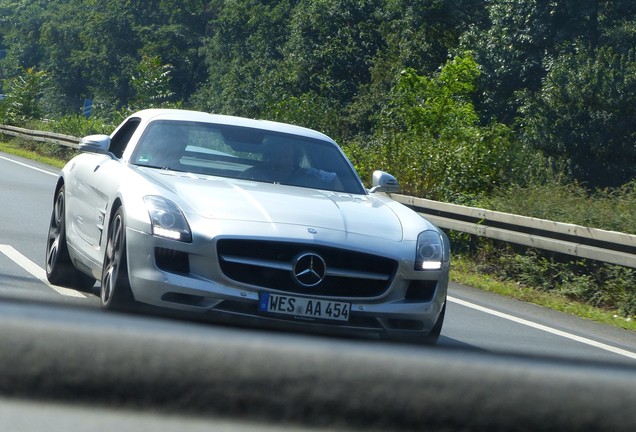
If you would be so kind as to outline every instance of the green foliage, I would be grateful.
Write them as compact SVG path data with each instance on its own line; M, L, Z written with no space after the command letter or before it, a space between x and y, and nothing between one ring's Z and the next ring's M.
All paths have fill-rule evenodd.
M286 77L292 86L302 92L313 91L348 104L355 95L359 87L371 81L370 70L373 59L382 45L382 38L379 29L380 21L377 11L382 9L383 0L313 0L311 1L300 1L294 9L290 22L290 36L283 48L286 61Z
M478 66L468 54L449 60L434 77L419 76L413 69L404 70L391 94L389 103L382 116L381 126L374 136L374 141L361 144L362 149L358 151L347 150L364 178L369 178L371 169L385 169L393 172L401 181L404 193L436 199L465 202L482 194L488 194L499 184L522 176L520 168L529 166L527 158L522 149L516 148L509 129L500 123L482 126L478 123L479 118L471 99L479 73Z
M171 71L170 89L174 94L176 101L187 101L207 77L204 57L202 53L203 40L207 33L214 2L195 0L147 0L142 2L129 2L133 9L129 11L133 17L133 29L135 36L139 41L140 46L137 56L137 62L141 58L159 56L165 64L171 64Z
M318 130L330 136L340 136L344 133L339 129L342 127L342 121L340 120L338 107L334 107L328 99L313 92L309 92L298 97L290 96L270 108L269 112L272 120L294 124Z
M481 22L485 17L483 5L472 0L434 1L393 0L382 2L370 17L380 39L376 39L375 55L370 59L370 77L368 83L358 86L354 97L344 110L349 134L365 134L374 129L378 120L378 112L384 108L388 102L389 92L394 86L396 77L402 70L434 71L447 61L450 52L456 48L459 38L466 28Z
M535 91L540 88L543 75L543 58L550 50L553 43L555 22L554 13L558 2L549 2L537 0L507 0L489 2L488 9L490 25L480 27L473 27L463 34L461 46L474 52L476 60L481 66L483 73L480 84L482 95L478 104L488 118L494 118L507 124L512 123L520 102L518 92L525 89Z
M636 176L636 147L633 142L636 137L636 124L634 120L636 113L636 53L619 55L612 48L606 47L593 50L583 49L561 55L552 64L541 91L530 98L523 110L524 122L520 128L524 141L544 151L547 155L567 161L573 176L580 181L588 183L591 187L602 186L617 186Z
M48 126L53 132L65 134L81 138L88 135L97 134L108 134L112 132L114 125L107 123L96 117L91 117L87 118L82 115L69 115L59 118L53 122L47 123Z
M454 250L473 257L480 265L480 270L506 280L518 281L526 286L566 295L574 300L600 307L617 310L623 317L636 317L636 271L625 267L603 264L588 260L574 260L570 257L511 246L471 236L453 234L452 238ZM598 190L591 193L577 184L552 182L542 185L535 184L528 187L513 186L500 189L487 197L483 197L477 205L499 211L609 230L636 234L636 185L633 181L619 188Z
M266 109L283 100L287 90L283 81L287 72L283 63L282 48L289 36L290 28L290 17L293 11L293 2L288 0L268 2L254 2L250 0L241 0L230 2L215 2L208 26L210 33L204 38L202 47L208 72L207 77L191 99L195 107L208 111L251 117L260 117L267 113Z
M577 184L550 182L546 184L535 184L528 186L522 186L514 185L501 188L491 195L480 199L480 205L484 207L499 211L574 224L602 229L636 234L636 180L615 189L604 189L591 192Z
M384 116L383 128L393 130L403 130L407 133L416 136L430 135L436 138L448 138L459 135L464 139L473 138L476 131L475 125L478 121L478 117L470 98L475 90L475 82L479 74L478 64L469 56L455 58L447 62L436 77L430 78L417 75L414 69L408 69L403 71L389 103L389 109Z
M483 238L471 238L471 253L464 252L464 256L469 255L481 273L488 274L499 280L515 282L521 286L564 296L578 302L616 311L626 318L636 318L636 271L625 267L599 263L587 260L575 260L530 248L514 247Z
M494 118L518 129L521 143L543 151L548 156L569 165L568 173L580 182L587 182L592 187L618 186L634 177L635 148L632 128L634 83L633 50L636 31L636 4L629 0L563 0L551 2L535 0L495 0L488 4L489 25L472 28L462 35L462 47L473 51L482 69L477 105L484 113L486 118Z
M36 67L50 72L54 86L45 96L46 104L55 116L76 112L85 97L114 103L116 109L127 105L133 96L130 79L144 56L151 57L160 56L164 62L172 65L175 72L170 91L179 93L179 100L186 100L204 78L203 60L199 53L208 20L207 3L196 0L185 0L177 3L167 0L132 1L128 0L69 0L26 1L0 0L0 9L7 14L0 17L0 39L8 47L6 59L0 59L0 76L14 76L20 68Z
M171 73L174 68L170 65L165 65L161 63L161 58L157 56L153 57L144 56L137 67L137 73L132 77L131 84L134 94L133 98L130 105L130 109L134 111L140 109L165 107L174 95L170 88Z
M406 67L434 70L446 57L464 27L483 9L470 0L447 1L429 0L414 2L403 0L355 0L321 1L310 0L261 2L241 1L215 3L204 42L203 52L208 66L208 78L191 99L194 106L205 110L252 117L281 118L281 107L308 106L308 95L319 97L317 104L329 108L326 117L339 116L334 137L341 142L369 134L377 121L377 113L386 102L395 74ZM317 123L302 120L301 124L308 125Z
M495 0L487 3L488 25L470 27L462 36L461 46L474 52L484 72L480 85L483 95L478 104L488 118L493 117L507 124L512 124L515 120L518 108L523 104L525 92L535 92L541 89L546 72L546 67L558 54L563 47L577 44L594 48L604 45L616 47L622 52L633 48L635 39L634 32L634 18L636 14L636 4L631 0L562 0L556 1L528 0Z
M41 118L42 114L40 103L41 96L47 84L47 73L44 71L39 71L34 68L29 68L23 70L21 75L13 79L10 84L8 93L0 106L0 121L6 124L11 124L18 125L23 124L28 120Z

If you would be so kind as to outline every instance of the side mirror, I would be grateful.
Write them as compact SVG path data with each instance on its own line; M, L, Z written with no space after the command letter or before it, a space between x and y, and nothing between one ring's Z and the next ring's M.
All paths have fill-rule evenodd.
M374 171L372 179L372 187L370 190L371 193L380 192L391 193L395 193L399 192L400 187L398 182L396 178L390 174L382 171Z
M111 142L111 139L109 135L97 134L99 135L92 135L81 138L79 145L79 150L82 152L88 152L104 154L109 154L108 150Z

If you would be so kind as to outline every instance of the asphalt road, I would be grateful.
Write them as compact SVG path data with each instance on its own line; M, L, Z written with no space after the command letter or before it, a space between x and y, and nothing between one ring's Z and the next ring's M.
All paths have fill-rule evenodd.
M446 319L438 346L426 347L361 340L352 340L238 328L152 316L124 315L101 311L97 296L48 285L44 275L44 253L57 170L0 153L0 368L0 427L4 430L38 431L45 430L137 430L150 427L157 431L205 430L213 417L215 430L280 430L282 423L287 430L370 430L435 430L635 430L636 419L632 414L636 398L636 334L455 284L451 284Z

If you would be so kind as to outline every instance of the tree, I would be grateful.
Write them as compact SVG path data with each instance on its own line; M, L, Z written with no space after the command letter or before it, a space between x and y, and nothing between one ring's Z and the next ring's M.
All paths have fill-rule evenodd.
M594 48L610 45L623 54L636 47L635 27L636 3L630 0L491 0L487 6L489 20L485 25L473 26L462 36L461 49L472 51L482 70L479 96L476 103L487 119L493 118L510 125L516 122L519 108L525 103L524 96L540 91L550 63L564 50L575 45Z
M131 110L136 110L146 108L155 108L165 106L175 94L170 89L171 73L173 69L171 65L166 64L162 64L160 57L149 57L145 56L137 67L137 73L132 76L131 83L134 93L130 106Z
M108 106L115 109L127 105L133 94L130 79L142 58L159 56L174 67L173 78L170 82L171 90L186 101L204 78L203 60L199 52L207 25L208 2L201 0L185 0L177 2L170 0L70 0L28 1L0 0L0 11L6 11L8 15L0 17L0 35L7 48L7 57L0 60L0 74L9 77L17 76L20 69L36 66L49 72L53 86L44 99L48 111L56 115L77 111L85 96L96 100L96 106Z
M43 51L39 45L40 30L45 20L45 11L48 6L47 0L36 0L32 1L26 0L17 1L11 0L0 0L0 30L6 49L6 56L0 60L0 78L5 79L16 77L26 68L37 66L41 66Z
M21 125L29 120L41 118L40 100L47 81L47 74L43 71L39 71L34 68L29 68L23 70L21 75L12 80L9 91L5 98L1 103L2 109L0 122L7 124Z
M477 103L487 117L512 125L521 102L517 92L524 90L532 92L541 88L541 81L545 74L543 64L545 58L553 48L555 23L553 14L555 2L536 0L493 0L488 7L490 24L484 28L472 28L462 36L462 48L473 51L476 61L480 64L482 72L480 84L481 94Z
M208 72L207 79L193 97L192 101L196 107L208 111L252 117L262 117L270 105L279 102L283 99L281 92L284 87L280 78L286 74L281 48L287 39L289 32L289 18L292 13L294 1L286 0L263 2L256 2L249 0L240 0L231 2L215 1L210 6L209 34L204 40L203 51Z
M382 0L314 0L301 1L295 9L291 19L291 31L289 39L283 48L287 79L292 88L302 94L312 90L343 105L350 103L361 85L368 84L371 79L370 71L372 62L383 42L379 31L380 21L377 11L382 9Z
M40 65L47 70L51 78L51 86L49 94L44 96L44 103L50 115L59 116L70 112L77 113L84 98L88 96L89 86L95 83L89 70L87 71L81 62L78 54L82 49L83 44L81 39L82 23L86 18L86 12L81 7L81 2L77 0L73 0L66 2L51 2L45 13L46 18L40 30L39 46L41 47L43 55Z
M199 86L207 78L205 60L202 52L203 42L208 30L208 25L211 15L212 2L203 0L160 0L142 1L138 0L134 2L135 7L131 11L134 17L134 31L141 43L138 53L140 57L154 57L159 56L163 62L172 66L170 88L180 100L186 101L194 94Z
M618 54L611 47L587 48L583 46L558 57L551 65L543 87L523 108L522 139L542 150L549 156L568 161L573 177L593 187L618 186L636 177L636 125L634 121L636 114L636 53Z
M353 101L344 111L347 116L348 128L352 133L369 133L375 126L379 113L388 102L387 98L397 76L401 71L410 68L424 74L438 69L449 57L449 53L456 50L461 35L468 26L481 24L486 16L482 2L471 0L394 0L382 2L382 6L374 16L373 25L377 25L382 41L371 63L370 70L370 82L359 85Z
M388 110L384 116L384 127L390 130L401 130L415 136L431 136L435 138L448 138L448 132L455 136L458 134L469 139L470 131L477 123L478 117L470 97L476 88L475 82L479 75L478 65L469 55L448 61L435 77L430 78L418 75L414 69L407 69L402 72Z
M268 116L273 120L309 127L320 131L332 137L339 137L342 133L341 127L342 121L340 116L341 108L334 105L333 101L317 93L311 91L299 96L289 96L278 102L272 103L268 109Z
M382 113L381 126L376 133L372 145L363 144L358 148L347 148L353 161L364 176L370 175L369 169L383 168L392 171L400 179L405 193L436 199L458 202L491 192L497 185L517 178L523 174L521 167L528 164L523 154L513 141L510 129L503 125L494 123L484 127L479 124L479 117L471 100L479 74L478 64L468 55L452 58L434 76L420 76L412 69L405 70L392 90L388 106Z

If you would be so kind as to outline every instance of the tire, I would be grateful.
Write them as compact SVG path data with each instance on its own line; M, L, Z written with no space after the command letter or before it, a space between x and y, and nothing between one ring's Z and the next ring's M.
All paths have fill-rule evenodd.
M107 240L102 273L100 294L101 304L104 309L121 310L131 310L134 306L134 299L129 281L126 248L126 231L124 213L121 206L115 213L109 225Z
M445 302L434 325L431 329L428 334L423 334L420 332L412 332L410 331L384 336L384 339L395 342L419 345L428 345L432 346L436 344L440 336L444 320L445 318L446 304Z
M90 290L95 285L95 279L75 268L69 255L66 237L65 206L65 189L63 185L57 193L54 203L48 234L46 250L46 275L47 279L51 284L86 291Z
M445 316L446 306L446 301L434 326L426 337L424 343L428 345L435 345L437 342L440 336Z

